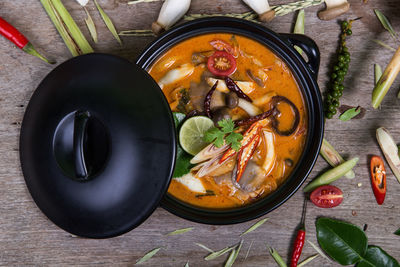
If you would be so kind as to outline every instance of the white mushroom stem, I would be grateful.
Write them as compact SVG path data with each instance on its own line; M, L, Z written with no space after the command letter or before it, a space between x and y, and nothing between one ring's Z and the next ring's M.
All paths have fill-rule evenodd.
M259 15L259 19L264 22L268 22L272 20L275 16L275 11L271 9L270 4L269 6L268 0L243 0L244 4L245 3L253 10Z
M255 90L256 86L257 85L253 82L245 81L235 81L235 82L240 89L247 95L251 93ZM212 78L211 77L206 79L208 85L213 86L218 80L218 83L216 89L217 90L223 93L228 93L230 92L226 85L225 81L224 80Z
M206 190L203 184L200 179L192 175L194 174L191 173L190 173L178 178L174 178L174 180L186 186L191 191L199 193L206 193Z
M180 66L169 71L160 79L158 83L161 89L166 85L176 82L192 74L195 68L193 64L188 63Z
M335 18L345 13L349 10L350 6L350 4L346 1L348 0L325 0L326 8L325 10L321 11L318 13L318 17L322 20L330 20Z
M190 6L191 0L166 0L163 4L158 17L157 21L152 23L152 29L155 34L158 34L164 30L166 30L178 21L188 10Z

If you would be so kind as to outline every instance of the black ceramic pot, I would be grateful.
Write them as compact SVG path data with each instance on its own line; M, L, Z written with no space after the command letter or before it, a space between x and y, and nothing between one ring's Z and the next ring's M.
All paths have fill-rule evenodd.
M138 58L136 63L142 68L147 69L154 63L157 58L177 43L198 35L210 33L231 33L244 36L255 40L263 44L270 49L289 66L303 94L308 112L308 133L303 153L297 165L290 176L276 191L264 198L252 204L238 208L226 210L212 210L195 207L182 202L167 194L161 202L162 207L176 215L196 222L212 224L230 224L242 222L257 218L277 208L290 198L300 187L308 176L314 165L318 155L323 137L324 125L322 102L321 95L316 81L320 60L318 48L313 40L303 35L287 34L278 34L258 24L238 19L216 17L192 21L174 28L165 33L148 46ZM294 50L294 45L301 47L307 56L308 63Z

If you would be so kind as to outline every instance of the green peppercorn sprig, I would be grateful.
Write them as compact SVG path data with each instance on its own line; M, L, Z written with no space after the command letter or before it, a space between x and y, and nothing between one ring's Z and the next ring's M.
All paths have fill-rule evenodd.
M342 22L341 27L342 31L340 37L340 45L338 51L337 63L334 65L333 70L330 81L330 86L327 96L326 94L325 109L325 118L331 119L335 115L340 104L339 99L342 96L344 88L343 82L344 78L348 71L350 60L350 54L346 45L346 38L352 34L352 22L360 18Z

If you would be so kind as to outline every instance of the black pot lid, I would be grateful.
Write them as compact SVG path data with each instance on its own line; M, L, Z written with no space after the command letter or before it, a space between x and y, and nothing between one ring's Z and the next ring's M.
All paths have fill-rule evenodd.
M166 192L171 179L175 160L176 144L172 115L167 102L156 82L142 69L126 60L106 54L90 54L71 59L55 68L41 83L31 98L23 120L20 139L20 159L26 183L35 202L48 218L61 228L75 235L94 238L103 238L115 236L127 232L142 223L155 209Z

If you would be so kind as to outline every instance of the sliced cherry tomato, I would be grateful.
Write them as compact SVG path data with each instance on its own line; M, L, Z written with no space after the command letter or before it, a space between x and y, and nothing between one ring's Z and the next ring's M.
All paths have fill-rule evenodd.
M217 39L218 40L214 40L210 41L210 45L214 48L219 51L225 51L233 55L234 54L234 50L232 46L224 41Z
M230 54L224 51L216 51L213 55L208 58L207 66L210 72L215 75L218 76L228 76L234 72L235 72L236 68L236 61L234 57Z
M323 208L330 208L338 206L342 201L343 199L343 195L342 191L338 188L334 186L330 185L324 185L317 188L311 193L310 198L313 203L317 206Z
M376 199L376 200L379 205L383 204L385 198L386 192L386 173L383 160L378 156L373 156L370 161L371 185Z

